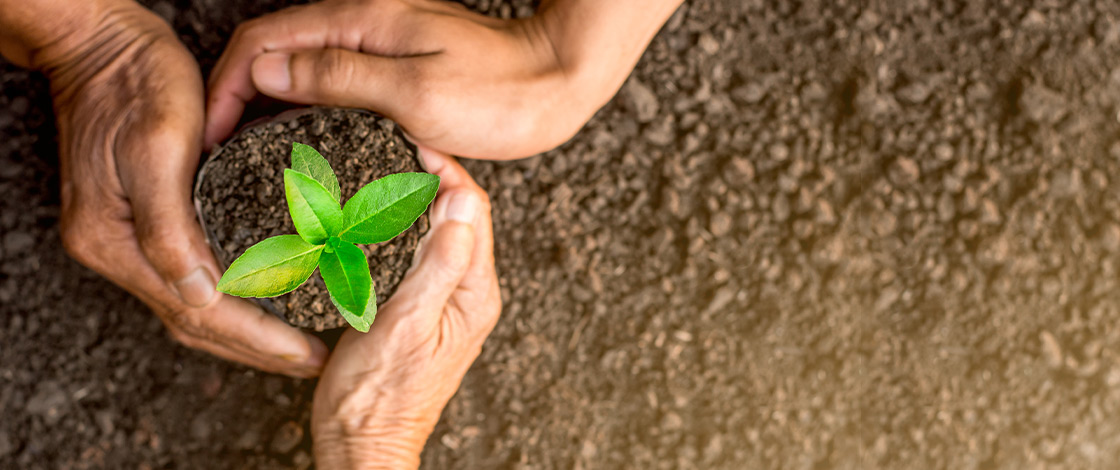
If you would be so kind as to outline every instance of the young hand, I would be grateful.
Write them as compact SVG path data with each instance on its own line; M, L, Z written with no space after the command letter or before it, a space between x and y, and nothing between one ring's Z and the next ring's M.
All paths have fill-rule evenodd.
M425 150L422 155L429 171L441 177L441 188L430 214L431 228L417 253L414 265L390 300L380 308L371 330L366 335L349 329L331 355L315 393L312 414L312 435L318 469L392 468L417 468L421 451L442 410L457 388L500 316L501 300L494 264L492 228L488 196L453 158Z
M211 75L205 140L208 147L227 137L237 125L246 102L259 93L293 103L365 108L384 114L402 125L416 142L442 152L475 158L504 159L524 157L552 149L570 138L618 90L650 40L682 0L544 0L532 19L500 20L473 13L458 4L440 0L329 0L318 3L294 7L247 22L238 28Z

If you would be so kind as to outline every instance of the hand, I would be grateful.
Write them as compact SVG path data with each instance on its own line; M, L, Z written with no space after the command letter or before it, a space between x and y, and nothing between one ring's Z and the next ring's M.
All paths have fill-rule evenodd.
M44 69L50 78L59 129L62 188L62 241L72 257L136 295L159 315L175 339L189 346L266 370L304 377L317 376L327 351L319 339L299 332L246 301L218 294L213 287L220 272L196 219L191 200L191 186L200 151L203 122L203 93L201 76L196 63L165 22L133 2L112 0L92 2L104 6L88 29L64 35L68 38L85 37L72 48L47 47L27 56L37 58L31 65Z
M332 0L288 9L247 22L237 29L211 76L205 145L213 145L229 135L239 120L246 102L259 93L294 103L367 108L397 121L416 142L445 153L478 158L503 159L524 157L552 149L570 138L618 90L650 39L682 0L544 1L535 17L518 20L499 20L470 12L457 3L432 0Z
M395 468L417 468L420 453L444 406L451 398L499 317L502 302L494 266L492 229L488 197L453 158L422 149L422 157L429 171L441 177L440 193L430 213L431 228L416 255L414 265L390 300L382 306L370 331L364 335L353 330L345 331L325 368L315 394L312 412L312 433L317 465L319 469Z

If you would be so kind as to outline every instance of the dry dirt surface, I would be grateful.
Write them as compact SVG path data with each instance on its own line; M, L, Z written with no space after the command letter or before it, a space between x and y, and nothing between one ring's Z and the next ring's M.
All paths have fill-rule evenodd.
M573 141L540 157L512 163L468 163L494 200L498 261L505 305L504 316L428 444L423 468L539 469L1112 469L1120 463L1120 181L1120 3L1113 1L708 0L687 2L659 34L623 90ZM0 227L0 468L308 468L307 420L313 383L260 374L174 345L141 303L64 257L58 239L57 159L49 98L43 78L6 65L0 69ZM277 2L161 1L152 6L171 21L208 72L235 23L280 7ZM473 0L467 6L498 16L529 16L529 3Z

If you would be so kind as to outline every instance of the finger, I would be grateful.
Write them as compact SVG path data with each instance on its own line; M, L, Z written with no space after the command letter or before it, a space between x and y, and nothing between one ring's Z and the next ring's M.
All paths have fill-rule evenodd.
M257 90L268 96L289 102L312 105L365 108L376 111L399 121L403 112L415 106L419 70L430 56L390 58L342 49L320 49L289 52L276 52L263 54L257 57L252 64L252 80Z
M378 55L397 57L429 53L438 49L426 44L428 32L404 15L409 6L392 2L364 3L366 2L345 3L315 4L293 7L247 22L238 28L211 74L206 118L205 145L207 149L231 133L239 120L246 103L259 93L250 72L257 56L270 52L338 48Z
M286 369L308 369L317 371L321 369L330 351L319 338L311 334L302 332L246 300L223 295L215 307L198 312L195 321L203 331L209 332L215 341L242 353L256 355L264 361L282 366Z
M194 308L184 305L144 255L127 221L101 217L98 223L82 223L81 234L67 236L80 242L70 244L70 251L81 261L138 297L155 310L170 330L181 332L177 337L186 345L213 353L224 358L256 367L267 365L266 370L302 377L317 374L330 353L319 338L291 327L245 300L223 295L212 305L202 308Z
M319 339L307 336L245 301L221 295L214 288L221 271L211 252L196 218L191 196L192 179L198 163L203 113L200 99L203 94L201 77L193 66L193 60L185 50L175 49L162 53L182 55L165 63L161 74L152 78L153 86L160 86L134 113L145 118L132 121L124 129L115 149L118 175L130 205L136 245L150 270L143 274L148 280L129 283L160 304L164 312L175 312L171 320L189 333L204 336L241 352L241 362L248 362L258 355L258 361L281 361L300 367L320 368L326 355ZM134 264L128 270L139 271L141 266Z
M402 315L429 314L428 323L436 322L451 295L461 283L470 265L474 244L474 222L478 217L480 202L476 193L468 189L445 193L437 198L430 215L431 228L422 243L412 268L402 281L397 290L382 311L387 312L397 312Z
M302 378L310 378L318 376L321 372L321 366L317 367L298 365L285 360L264 356L237 346L224 344L217 341L198 338L191 336L187 333L170 326L168 330L176 341L192 349L196 349L224 359L268 372L287 375Z
M85 212L68 216L68 226L64 234L68 251L81 262L108 278L145 302L159 315L175 338L189 347L200 349L230 360L266 370L301 377L315 376L321 368L329 352L318 338L300 332L279 322L275 317L267 317L263 311L243 300L225 296L214 305L203 309L194 309L182 305L143 254L134 236L134 230L127 220L103 213L91 219L93 213Z
M424 285L423 292L418 298L424 299L430 305L442 307L455 289L460 285L471 263L475 237L474 223L478 216L480 203L476 192L461 190L444 194L435 204L430 218L432 226L431 232L423 244L415 267L406 279L409 283L407 287Z
M211 73L207 103L204 145L207 150L231 133L240 119L246 103L258 95L250 76L250 68L254 58L258 55L269 51L287 49L320 48L327 44L328 35L323 33L321 24L329 22L324 16L325 10L311 5L293 7L249 21L238 28ZM293 28L301 16L304 22L297 28Z
M425 170L440 177L440 193L462 188L467 189L479 188L477 184L469 174L455 158L445 153L437 151L420 143L413 141L417 146L420 161Z
M82 235L108 235L107 227L99 227L94 220L98 211L94 206L116 199L127 203L129 219L122 215L119 219L125 223L112 235L116 239L99 241L101 245L137 242L146 259L143 264L153 267L162 281L156 290L161 292L168 288L176 294L177 302L192 307L206 306L219 297L213 287L216 267L194 215L190 192L191 181L197 165L202 124L201 77L189 52L175 42L156 42L135 65L141 70L149 70L148 76L137 84L134 92L144 97L119 117L118 137L112 140L104 165L83 172L67 171L67 182L76 188L79 194L94 194L102 197L77 201L69 206L76 210L74 220L84 220ZM102 269L119 273L132 270L132 265L109 259ZM96 188L117 182L117 195L103 194ZM160 57L158 71L150 72L152 66L150 57ZM151 288L144 288L147 295L157 295ZM128 283L136 286L136 279Z
M219 298L215 286L218 270L197 221L191 199L191 187L194 173L197 167L202 123L202 109L197 100L202 94L201 78L196 73L164 79L163 93L155 93L135 112L144 119L137 119L121 131L125 138L118 140L115 151L118 172L124 192L131 205L137 240L144 255L165 282L187 306L198 308L211 304ZM179 62L169 61L169 67Z
M497 281L493 250L493 226L491 216L491 208L488 196L455 158L433 150L422 145L418 145L420 159L426 170L441 177L440 192L444 194L451 191L467 190L476 192L482 202L477 219L473 222L475 235L471 264L468 269L468 274L461 283L461 287L466 290L479 293L489 293L497 290Z

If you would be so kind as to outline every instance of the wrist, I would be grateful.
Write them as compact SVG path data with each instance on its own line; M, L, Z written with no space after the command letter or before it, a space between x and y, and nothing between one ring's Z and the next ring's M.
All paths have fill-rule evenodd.
M105 19L113 10L128 6L137 7L133 0L95 0L76 2L61 0L39 0L32 2L13 0L0 0L0 54L18 65L38 70L42 70L59 61L60 57L91 43L96 32L105 23Z
M390 423L372 423L356 429L347 429L348 426L331 423L324 425L312 425L312 443L314 447L316 466L322 470L412 470L420 467L420 453L431 432L412 425L398 425Z
M609 101L625 81L654 36L682 2L682 0L617 0L609 2L598 0L544 0L532 20L547 38L565 75L584 93L589 93L596 103L595 110Z
M190 54L179 45L172 29L162 18L131 0L95 0L97 11L85 16L80 25L33 51L30 57L29 66L44 73L50 81L56 107L63 107L81 95L83 89L106 84L106 80L119 80L136 70L151 69L153 57L170 61L179 59L168 54ZM181 51L170 49L161 45L176 44Z
M387 392L393 386L376 386L366 382L339 397L320 396L318 390L312 413L312 432L314 451L318 468L325 470L342 469L416 469L419 465L421 452L439 417L442 406L431 406L430 400L415 400L403 399L397 394ZM409 394L414 398L422 397L422 393Z
M358 417L337 418L325 423L313 423L313 448L318 468L324 470L412 470L419 467L421 451L434 426L403 420L387 419L383 417L366 416Z

